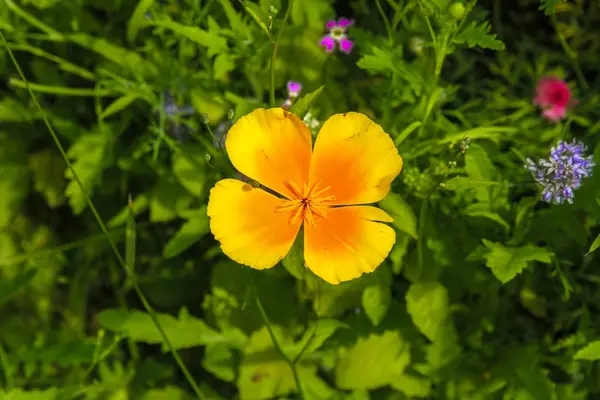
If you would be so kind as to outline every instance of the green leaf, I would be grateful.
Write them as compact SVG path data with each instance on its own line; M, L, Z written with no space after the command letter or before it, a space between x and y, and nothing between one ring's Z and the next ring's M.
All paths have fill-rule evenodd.
M0 135L0 229L7 227L18 213L28 192L29 186L27 159L27 154L24 147L25 142L16 135L9 136L3 132Z
M120 226L126 223L129 217L129 213L132 211L134 216L137 216L143 212L148 208L149 202L147 194L141 194L134 199L132 204L126 206L116 215L107 223L107 226L113 228Z
M500 183L486 180L476 179L471 177L455 176L447 181L443 184L443 188L454 191L461 191L478 188L486 186L497 185Z
M557 6L563 2L563 0L540 0L541 5L540 3L539 9L544 11L546 15L550 15L554 13Z
M600 340L596 340L587 344L584 348L580 349L574 356L574 359L583 360L589 360L593 361L600 360Z
M405 80L408 82L415 93L419 93L424 82L423 78L419 71L413 66L396 57L388 51L374 46L371 47L372 53L364 55L358 60L357 65L359 68L376 72L386 72L393 73L400 78Z
M400 335L398 331L388 331L380 335L372 334L365 338L359 338L351 349L341 348L339 352L339 360L335 370L336 383L338 387L347 390L360 389L369 390L379 388L390 384L397 376L401 375L410 362L410 346Z
M137 5L128 23L127 30L127 40L129 44L133 45L139 31L145 24L145 20L147 11L151 8L154 3L154 0L140 0Z
M437 282L424 282L422 283L413 283L410 287L406 294L407 309L414 323L422 334L426 336L430 341L435 341L443 331L444 327L449 316L449 298L446 288L441 284Z
M179 181L189 192L195 196L202 196L206 182L206 167L205 152L201 147L186 147L185 153L179 152L172 157L172 166L174 175Z
M132 72L147 72L154 73L154 68L149 62L145 60L137 53L118 46L103 38L95 37L82 33L77 33L67 36L71 41L94 52Z
M134 94L127 94L115 100L102 111L99 116L102 119L106 118L121 111L127 107L135 101L141 98L141 96L137 94L133 93Z
M101 131L94 131L94 132L82 134L73 144L68 151L68 157L73 160L72 165L87 195L91 197L96 186L100 184L102 173L112 162L109 151L112 142L110 136ZM71 207L76 215L80 214L87 206L85 196L80 187L71 170L67 169L64 174L69 180L65 193L69 201Z
M368 286L363 292L362 297L362 304L366 314L374 326L378 326L387 314L391 301L391 289L387 286L377 284Z
M202 363L202 367L220 379L227 382L234 382L236 375L236 367L234 354L231 348L223 344L217 344L213 345L210 345L206 347Z
M401 376L394 379L391 384L392 388L402 392L411 398L418 397L418 398L427 397L431 396L431 382L426 379L412 376L412 375L405 374Z
M150 220L153 222L164 222L172 220L176 217L178 212L187 209L193 198L185 189L181 184L173 179L170 180L166 177L159 180L152 190L149 206L150 208Z
M250 31L243 21L240 15L234 8L229 0L219 0L220 3L226 15L230 25L234 33L239 37L249 37Z
M329 338L340 328L348 328L347 325L339 321L332 319L319 319L308 327L300 341L294 344L287 352L293 360L300 356L300 360L303 356L308 356L317 351L325 342Z
M55 388L45 390L35 390L25 391L21 389L13 389L6 392L0 390L0 397L4 400L59 400L59 390Z
M172 344L176 349L180 349L222 343L237 348L243 345L238 337L224 335L212 329L203 321L188 314L182 309L178 318L168 314L156 314L157 319ZM163 350L167 350L159 331L148 313L135 310L128 311L124 310L109 309L101 312L97 315L99 324L105 329L122 334L134 341L152 344L163 344Z
M37 118L36 113L30 111L19 101L13 98L8 96L4 96L0 101L0 122L29 122Z
M305 116L309 109L313 104L324 89L326 87L323 85L314 91L303 96L290 107L289 111L297 116L301 119Z
M213 65L213 75L214 79L219 80L225 80L227 76L230 72L235 70L236 66L235 62L235 58L231 56L226 53L219 53L215 58Z
M11 279L3 278L0 282L0 307L1 307L20 291L31 281L36 274L37 270L35 269L30 269L23 271L19 272L16 276Z
M393 225L399 230L408 234L415 239L417 238L417 221L416 216L411 206L406 203L399 194L390 192L384 199L379 202L379 206L394 218Z
M472 23L465 28L455 37L454 42L460 44L466 43L469 48L476 46L483 48L489 48L495 50L504 50L505 46L503 42L497 39L495 34L489 34L490 27L488 21L478 25L474 20Z
M600 247L600 234L598 234L590 247L589 251L585 254L586 256L593 252L594 251L599 247Z
M174 386L169 386L159 389L153 389L149 390L142 395L140 400L193 400L194 398L182 389ZM110 399L113 400L118 400L116 399Z
M173 30L176 33L189 39L199 45L207 48L208 57L212 57L217 54L227 51L228 48L226 39L213 32L207 31L194 26L186 26L170 20L166 20L162 21L149 21L148 24L159 26Z
M298 235L292 247L288 253L281 261L281 263L288 272L297 279L304 279L307 272L307 268L305 267L304 256L303 235Z
M179 230L166 244L163 249L163 258L168 259L172 258L182 253L205 236L209 231L209 220L206 214L206 205L198 213L183 224Z
M29 166L33 174L34 189L44 197L47 203L50 208L56 208L63 204L65 200L64 191L67 182L64 178L66 165L63 159L53 151L49 150L43 150L33 154L29 158Z
M552 260L554 254L543 248L535 246L529 244L523 247L510 247L494 242L483 239L483 243L490 251L482 256L486 259L486 265L491 269L493 274L503 283L510 281L526 267L530 261L537 261L549 264Z
M244 351L243 359L239 371L237 382L241 399L266 399L282 398L288 394L296 391L293 374L289 366L275 349L265 326L252 334ZM283 332L279 326L272 324L272 329L280 344L284 346L291 344L291 338ZM309 367L299 363L297 368L302 382L307 375L314 375L315 367Z
M489 203L475 203L469 205L463 210L463 214L473 217L480 217L488 219L495 222L499 224L504 228L507 234L510 229L509 224L498 214L496 212L490 211L490 207Z
M96 352L100 352L104 350L98 347L95 339L91 339L76 340L56 343L39 347L35 346L26 350L25 352L19 354L19 358L20 362L27 363L32 362L41 363L45 365L56 365L62 367L74 366L88 364L92 362Z

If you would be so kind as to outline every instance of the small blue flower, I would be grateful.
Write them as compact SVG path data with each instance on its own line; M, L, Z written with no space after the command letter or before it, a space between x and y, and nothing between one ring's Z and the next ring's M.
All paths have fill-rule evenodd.
M525 167L532 173L537 184L543 188L542 193L542 199L546 202L556 204L561 204L565 202L573 203L574 195L574 190L581 186L582 179L591 175L595 164L592 160L592 156L585 156L586 146L582 143L574 140L570 143L559 141L556 146L552 148L548 159L541 159L536 163L528 157Z

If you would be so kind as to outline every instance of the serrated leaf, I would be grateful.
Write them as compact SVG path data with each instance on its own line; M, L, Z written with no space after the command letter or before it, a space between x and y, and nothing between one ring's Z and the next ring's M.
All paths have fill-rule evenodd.
M469 205L463 210L463 214L473 217L479 217L488 219L497 223L501 225L505 230L505 232L508 232L510 228L509 224L497 213L490 210L490 205L487 203L475 203Z
M443 329L449 316L449 298L446 288L441 284L437 282L424 282L422 283L413 283L410 287L406 294L406 298L407 310L411 317L414 323L422 334L432 341L436 341Z
M219 0L220 3L226 15L230 25L234 33L236 33L236 36L248 37L250 33L248 28L243 21L240 15L234 8L229 0Z
M209 231L209 220L206 214L206 205L201 209L203 210L183 224L179 230L166 244L163 249L163 258L168 259L172 258L182 253L205 236Z
M362 305L367 316L374 326L378 326L384 318L389 308L391 301L391 291L389 287L377 284L368 286L363 292L362 297Z
M111 142L109 135L100 131L97 131L81 135L68 150L68 157L72 160L72 165L79 180L88 196L91 197L96 186L100 184L101 176L104 169L113 162L109 156L109 146ZM80 187L71 170L67 168L65 175L69 181L65 191L65 194L69 200L70 205L76 215L80 214L87 206L85 195Z
M544 248L531 245L527 245L523 247L510 247L494 242L483 239L483 243L490 251L483 255L486 260L486 265L491 269L493 273L503 284L511 280L524 269L526 268L529 262L534 261L542 262L548 264L552 262L552 257L555 255Z
M373 46L371 47L372 54L368 54L364 55L358 60L357 65L359 68L379 72L390 72L396 73L398 77L404 79L411 84L412 89L417 93L420 91L423 83L423 77L416 71L412 65L406 63L401 59L394 57L389 51Z
M490 27L489 23L485 22L479 25L474 21L465 28L455 37L454 42L459 44L466 43L469 48L476 46L483 48L489 48L495 50L504 50L505 46L503 42L497 39L495 34L489 34Z
M587 344L584 348L580 349L574 356L574 359L583 360L591 360L593 361L600 360L600 340L596 340Z
M156 315L157 319L175 349L188 348L213 344L222 343L237 348L241 345L237 337L229 337L210 328L204 321L181 312L178 318L171 315L158 313ZM99 324L105 329L122 334L135 341L151 344L162 344L165 351L166 346L159 331L148 313L135 310L125 310L109 309L101 312L97 316Z
M390 192L384 199L379 202L379 206L391 216L394 220L392 223L397 229L408 234L415 239L417 238L417 221L416 216L411 206L407 204L399 194Z
M326 87L323 85L316 90L303 96L290 107L289 111L297 116L301 119L305 116L309 109L313 104L324 89Z
M151 8L154 3L154 0L140 0L135 9L128 23L127 30L127 40L129 44L133 45L139 31L145 24L145 20L147 11Z
M368 390L380 388L391 383L397 376L401 375L410 362L410 346L400 335L398 331L388 331L380 335L372 334L366 338L359 338L351 349L343 348L339 350L339 360L335 370L335 379L338 387L346 390L361 389Z
M193 26L186 26L170 20L164 20L162 21L150 21L149 24L170 29L176 33L189 39L199 45L207 48L207 52L208 58L227 50L227 40L213 32L209 31Z

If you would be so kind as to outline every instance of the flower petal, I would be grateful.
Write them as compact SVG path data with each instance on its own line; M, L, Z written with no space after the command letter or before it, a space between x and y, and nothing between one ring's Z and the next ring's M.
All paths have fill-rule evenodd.
M348 207L330 208L326 217L318 219L314 226L305 223L304 230L304 250L305 262L309 269L326 281L332 284L336 284L356 278L367 272L372 272L383 262L388 255L395 242L395 233L392 228L376 221L391 222L392 218L379 208L368 206L352 206Z
M343 17L339 19L338 25L343 28L346 28L352 25L353 25L353 21Z
M341 38L339 43L340 47L340 51L341 51L347 54L350 54L351 51L353 46L353 42L346 38L347 37L342 37L344 38Z
M400 173L403 162L390 136L377 124L361 113L351 112L343 114L337 114L328 119L323 125L317 137L313 153L310 178L312 182L319 182L320 188L330 187L329 195L333 195L336 199L330 204L339 205L350 205L374 203L383 199L388 192L392 181Z
M326 51L328 52L332 52L334 50L336 41L330 36L328 35L324 37L323 38L320 43L321 45L326 47Z
M330 30L337 26L337 22L335 20L331 20L329 21L328 21L326 25L325 24L326 29Z
M543 116L549 120L555 122L560 120L564 118L566 114L566 107L554 106L555 107L546 108L542 113Z
M284 183L288 179L294 182L298 187L302 187L308 177L312 148L312 136L305 124L296 116L279 108L258 109L238 120L228 132L225 144L228 155L235 168L243 174L284 196L288 197L292 195Z
M220 242L222 251L233 260L256 269L270 268L277 264L289 251L298 233L301 223L289 224L289 214L275 212L275 208L283 204L285 200L279 198L249 184L233 179L225 179L220 181L211 189L207 213L210 218L210 228L216 240Z

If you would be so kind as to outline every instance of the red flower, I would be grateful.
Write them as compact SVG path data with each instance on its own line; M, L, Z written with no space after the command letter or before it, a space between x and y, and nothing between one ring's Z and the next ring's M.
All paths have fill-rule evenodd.
M536 95L533 102L536 105L540 106L543 110L542 115L549 120L553 121L557 121L564 118L566 113L567 108L570 104L572 95L568 85L561 79L554 77L543 77L538 83L536 90Z

